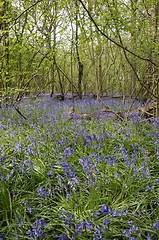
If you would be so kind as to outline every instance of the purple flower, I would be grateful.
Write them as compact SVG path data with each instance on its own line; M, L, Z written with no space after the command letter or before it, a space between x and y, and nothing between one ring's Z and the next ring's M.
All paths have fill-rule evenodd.
M52 176L54 175L53 171L50 171L46 174Z
M30 234L30 238L34 239L34 235L32 231L28 231L26 232L29 236Z
M159 220L156 220L156 223L152 224L154 225L152 226L158 230L159 230Z
M119 175L117 171L116 170L115 176L114 174L115 178L118 178Z
M1 231L0 234L1 240L5 239L6 237L6 235L3 235Z
M150 234L148 234L147 240L152 240L150 236Z
M34 214L31 207L28 206L30 205L27 205L27 209L29 213L30 214Z
M64 153L65 153L65 157L68 158L68 156L71 156L72 152L70 148L68 147L69 148L65 148Z
M86 146L91 144L89 142L85 140L83 143L83 146Z
M36 220L35 224L31 224L32 230L33 231L27 231L26 233L30 235L31 238L36 239L39 237L42 237L43 236L42 229L43 231L44 227L47 227L47 225L44 219L42 218L43 219Z
M124 233L126 237L130 237L131 235L131 230L126 230L128 231L124 230L123 233Z
M2 176L1 181L2 179L5 183L6 181L7 176Z
M104 215L108 215L109 214L109 210L108 206L104 204L103 206L102 204L101 211Z
M22 147L21 143L19 144L17 144L15 148L16 151L18 152L22 152Z
M23 222L24 221L20 218L15 219L18 220L18 225L19 223L18 227L20 228L22 226Z
M112 221L110 220L104 219L104 224L107 228L108 224Z

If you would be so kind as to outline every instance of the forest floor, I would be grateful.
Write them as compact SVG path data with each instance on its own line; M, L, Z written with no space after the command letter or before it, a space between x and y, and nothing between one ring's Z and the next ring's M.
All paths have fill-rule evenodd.
M92 239L120 240L129 239L133 240L144 239L152 240L158 239L159 231L159 119L143 122L136 111L124 121L111 112L102 112L103 107L107 106L114 112L125 112L131 104L127 101L123 106L121 99L103 99L100 103L90 98L80 100L76 99L73 104L69 98L64 101L52 99L45 95L37 99L32 100L27 99L16 106L22 115L14 108L0 108L0 235L1 239L17 240L30 239L56 239L60 240L75 239L83 240ZM133 110L141 107L141 103L134 103ZM92 117L86 118L77 117L86 114ZM73 106L75 112L69 112Z

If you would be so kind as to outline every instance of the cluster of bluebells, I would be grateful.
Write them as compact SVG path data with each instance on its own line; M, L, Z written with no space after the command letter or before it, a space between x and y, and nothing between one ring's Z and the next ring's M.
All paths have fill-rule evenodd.
M71 239L79 238L77 237L80 236L85 236L90 235L88 236L93 236L93 239L96 240L100 239L107 240L103 237L104 235L104 231L109 229L109 226L114 218L118 217L122 220L122 216L127 216L128 212L128 211L124 209L120 212L116 209L114 211L109 207L107 205L103 204L100 209L92 213L92 217L90 220L89 218L81 220L75 218L75 216L66 211L63 211L60 215L60 217L64 222L66 228L66 232L65 237L72 235ZM102 219L102 225L100 220L100 219Z
M53 238L66 239L68 240L70 238L67 236L71 236L71 239L78 239L78 236L85 238L89 236L90 236L94 237L91 239L96 240L100 239L105 240L107 239L104 236L105 231L108 232L111 225L111 224L115 218L118 218L120 222L125 221L126 220L128 215L128 210L123 208L120 212L118 209L113 210L109 207L107 205L103 204L100 209L92 213L92 217L90 220L89 218L81 220L77 219L74 215L66 211L64 211L58 216L63 220L65 227L65 234L53 236ZM157 230L156 234L153 235L153 238L151 238L151 234L148 234L146 238L142 235L142 231L140 231L140 227L138 225L134 224L132 220L128 220L127 223L127 227L124 231L123 229L123 234L125 235L126 239L136 240L139 238L134 237L134 234L140 238L138 239L142 239L144 238L148 240L157 239L157 233L159 230L159 222L157 219L155 224L153 224L153 228ZM133 218L136 213L134 210L133 214ZM114 240L116 239L115 237Z
M44 219L42 218L43 219L39 219L34 222L36 223L31 223L31 230L29 230L26 232L30 237L31 238L35 240L39 239L40 236L40 238L44 236L43 233L43 229L48 227L47 226L47 225Z
M1 231L0 234L0 239L2 240L6 239L6 235L4 235Z
M22 204L27 207L26 208L27 213L31 214L29 215L34 215L34 213L32 209L29 205L29 204L28 200L24 201L25 200L22 200Z
M98 176L100 173L99 169L98 168L98 162L96 161L97 162L92 162L90 158L85 156L86 157L80 158L79 163L79 165L81 165L86 176L85 180L86 186L90 186L91 184L96 185L96 182L98 178Z
M62 171L64 174L64 176L57 176L58 181L58 185L56 187L61 193L61 187L63 187L67 192L68 188L71 188L73 192L75 192L77 187L78 187L80 183L80 179L77 177L75 172L77 169L76 167L71 164L66 160L67 161L57 161L56 164L61 166Z
M52 198L53 194L52 195L52 190L50 189L46 189L40 186L39 187L37 191L38 195L42 200L42 203L41 201L39 202L42 207L49 209L50 208L47 208L46 204L48 199Z

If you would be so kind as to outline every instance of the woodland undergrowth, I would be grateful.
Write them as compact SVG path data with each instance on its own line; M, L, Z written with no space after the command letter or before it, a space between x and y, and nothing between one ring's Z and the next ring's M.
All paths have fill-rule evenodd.
M47 98L32 101L26 100L19 104L19 108L26 120L13 108L7 108L0 109L0 233L0 239L18 240L31 239L41 240L52 239L96 239L115 240L158 239L159 233L159 121L140 122L140 118L136 113L126 120L122 121L111 114L100 112L104 102L97 102L91 99L76 100L74 104L69 100L60 102ZM68 109L74 105L77 112L95 114L89 119L68 118ZM112 110L123 111L128 108L129 103L123 105L121 101L107 99L103 100Z

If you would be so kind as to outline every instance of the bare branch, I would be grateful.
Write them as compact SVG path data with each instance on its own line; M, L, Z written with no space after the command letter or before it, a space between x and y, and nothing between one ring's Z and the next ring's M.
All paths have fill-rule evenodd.
M17 111L20 116L26 120L28 119L23 115L19 109L20 108L17 108L14 104L13 106L16 111Z
M39 0L37 1L26 9L19 15L17 16L19 17L14 18L16 19L11 20L8 22L6 23L8 24L12 22L13 20L14 22L14 26L17 22L16 21L25 13L29 10L40 2L44 0ZM4 37L5 33L0 36L0 42L3 37Z
M129 53L142 60L150 62L154 65L158 67L159 67L158 65L149 59L147 58L145 58L136 54L125 47L114 40L105 34L99 27L93 18L91 14L87 8L86 7L82 0L77 0L80 2L84 9L87 13L90 19L93 23L96 28L101 34L102 35L110 41L114 43L116 45Z
M23 11L19 16L14 19L15 25L16 23L16 22L23 14L36 5L43 0L39 0L33 4ZM11 22L10 20L9 24Z

